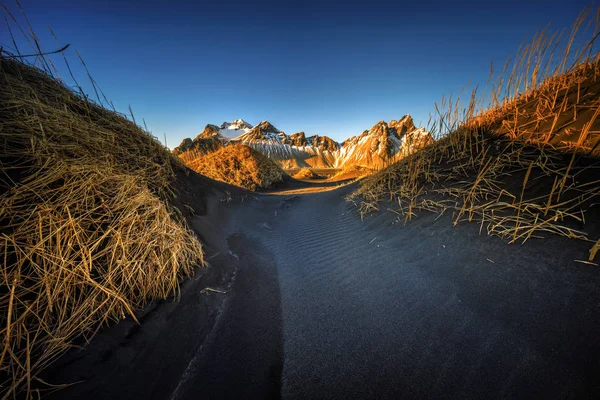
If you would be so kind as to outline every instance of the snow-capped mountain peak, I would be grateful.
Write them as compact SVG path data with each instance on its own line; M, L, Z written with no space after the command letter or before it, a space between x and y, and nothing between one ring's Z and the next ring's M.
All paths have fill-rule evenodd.
M219 129L219 135L228 140L232 140L249 131L254 127L249 123L242 119L237 119L231 122L223 122Z
M398 120L392 120L388 123L380 121L368 130L359 135L347 139L342 145L338 165L357 165L375 168L380 168L390 163L398 160L433 141L431 135L423 128L416 128L411 115L406 115Z
M223 122L220 127L221 129L234 130L242 130L249 129L253 128L253 125L247 122L242 119L236 119L230 123L228 122Z

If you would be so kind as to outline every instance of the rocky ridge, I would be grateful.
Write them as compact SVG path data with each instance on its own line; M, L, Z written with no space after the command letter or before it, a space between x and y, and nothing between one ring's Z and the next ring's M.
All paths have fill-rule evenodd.
M213 142L206 142L217 140L224 144L235 143L245 144L270 158L284 168L340 168L353 165L371 168L380 168L407 155L433 141L432 135L423 128L417 128L411 116L407 114L398 120L380 121L371 128L356 136L351 137L342 143L337 142L327 136L315 135L307 137L303 131L287 135L265 119L254 126L239 118L230 123L225 122L219 126L210 124L193 140L187 138L173 151L179 155L196 148L208 148L214 146Z

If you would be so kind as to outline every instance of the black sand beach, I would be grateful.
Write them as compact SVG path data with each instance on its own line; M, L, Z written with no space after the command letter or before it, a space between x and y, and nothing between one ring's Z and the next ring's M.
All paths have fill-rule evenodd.
M194 217L194 227L208 246L210 269L200 280L185 283L180 303L165 302L143 317L139 328L129 320L100 333L84 351L74 350L48 374L56 381L86 381L55 393L57 398L287 398L590 398L599 393L600 347L596 334L600 327L598 308L600 274L596 268L573 261L585 257L587 244L555 236L512 245L480 233L478 224L465 224L453 227L450 221L428 214L404 226L385 212L361 220L354 207L343 198L354 189L354 184L332 190L302 195L234 194L228 203L218 189L207 202L211 217Z

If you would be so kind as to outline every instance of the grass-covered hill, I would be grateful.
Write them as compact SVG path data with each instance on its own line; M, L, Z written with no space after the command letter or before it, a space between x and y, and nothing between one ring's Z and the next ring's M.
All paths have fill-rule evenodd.
M324 179L324 177L319 175L312 169L306 168L301 168L297 173L293 175L293 178L301 180L318 179Z
M365 179L356 193L349 198L359 206L362 214L385 207L394 211L398 218L406 222L424 212L451 214L455 225L467 221L479 224L482 231L519 243L550 234L556 234L590 242L590 253L582 255L580 262L598 265L597 253L600 248L600 158L600 57L596 44L599 11L587 10L576 23L565 41L558 36L547 37L539 33L529 45L521 48L519 55L501 75L491 77L492 87L487 107L480 106L487 100L473 92L466 108L460 108L460 100L443 102L438 107L437 132L444 132L435 143Z
M32 67L5 53L0 58L0 252L2 259L0 270L0 335L3 339L0 351L0 384L2 394L12 398L23 391L31 395L30 386L37 383L36 374L69 348L74 342L90 338L100 326L130 316L153 298L165 298L178 293L180 279L192 274L195 267L204 265L202 246L172 204L174 180L186 167L154 138L122 115L99 106L64 85L47 71Z
M184 153L180 155L185 161L188 166L195 171L210 178L253 191L265 189L283 181L285 174L280 167L276 165L273 161L257 151L245 145L237 144L230 144L230 145L222 147L215 151L206 153L201 155L197 154L189 158L190 153Z
M185 160L193 160L193 159L218 150L224 146L222 141L214 137L201 137L200 135L193 140L188 138L184 139L180 145L173 149L173 154L180 157Z

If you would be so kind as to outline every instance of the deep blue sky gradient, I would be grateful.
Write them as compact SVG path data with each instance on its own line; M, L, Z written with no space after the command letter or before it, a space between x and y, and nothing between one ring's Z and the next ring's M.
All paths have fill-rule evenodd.
M138 120L144 118L152 132L162 140L166 132L170 148L186 137L194 137L208 123L218 124L240 117L254 124L265 118L287 133L303 130L308 134L328 135L339 141L370 127L380 120L396 119L409 112L418 123L426 124L434 104L443 94L456 93L468 82L486 84L491 59L499 69L509 55L514 55L522 41L549 23L552 31L569 27L582 8L594 3L579 0L497 1L416 1L412 3L368 1L358 3L346 2L271 1L265 2L223 0L171 3L166 1L143 1L127 4L123 1L57 1L21 0L31 24L47 50L57 47L45 26L51 26L62 44L70 43L69 58L79 80L84 83L85 75L74 54L76 48L107 96L121 112L132 106ZM12 42L4 25L0 30L0 44L10 46ZM8 0L6 4L14 11L19 10ZM62 66L61 58L55 59Z

